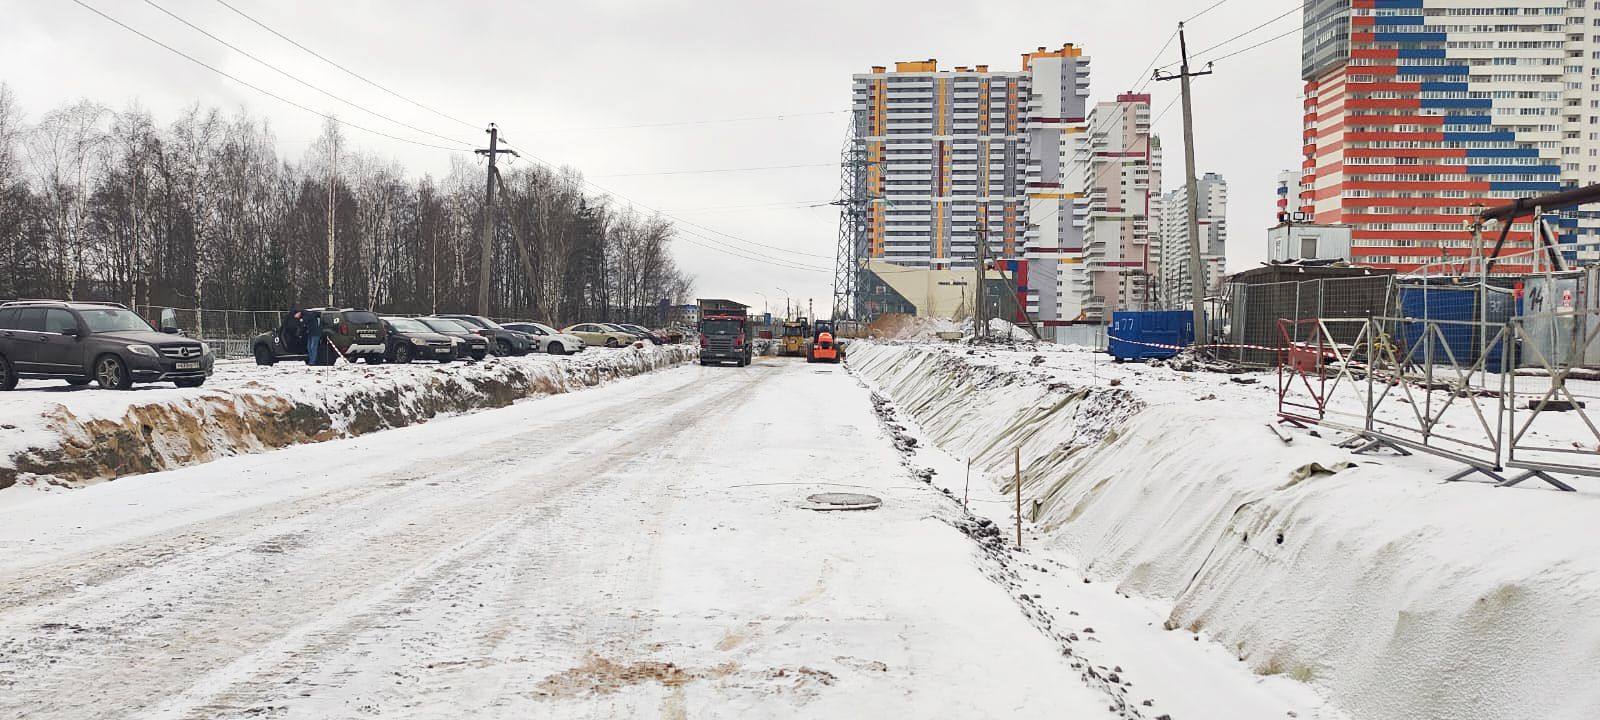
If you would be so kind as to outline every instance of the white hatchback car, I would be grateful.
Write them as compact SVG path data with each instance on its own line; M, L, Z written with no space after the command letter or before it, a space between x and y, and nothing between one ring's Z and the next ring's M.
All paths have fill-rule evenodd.
M575 335L567 334L541 323L532 322L501 323L505 328L526 334L536 342L539 351L554 354L572 354L580 352L586 347L584 341Z

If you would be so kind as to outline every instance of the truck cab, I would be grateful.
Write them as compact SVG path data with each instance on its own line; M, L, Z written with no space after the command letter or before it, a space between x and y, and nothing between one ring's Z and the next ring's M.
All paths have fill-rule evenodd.
M752 338L747 328L748 320L748 307L735 301L715 299L701 299L700 304L700 319L698 325L700 353L700 364L707 365L713 363L732 362L739 366L748 366L752 360Z

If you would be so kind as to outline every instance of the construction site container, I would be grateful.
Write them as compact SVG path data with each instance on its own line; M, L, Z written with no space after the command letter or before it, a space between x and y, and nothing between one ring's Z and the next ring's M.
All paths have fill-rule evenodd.
M1501 332L1515 310L1514 292L1501 288L1476 284L1433 284L1401 285L1399 293L1401 319L1393 333L1405 343L1400 352L1413 363L1420 364L1430 361L1436 365L1455 365L1464 369L1474 366L1488 343L1484 368L1491 372L1500 372L1510 338ZM1429 330L1429 325L1437 327L1437 334Z
M1186 310L1173 311L1132 311L1114 312L1108 338L1108 351L1117 360L1131 360L1172 357L1182 348L1193 343L1194 335L1193 312Z

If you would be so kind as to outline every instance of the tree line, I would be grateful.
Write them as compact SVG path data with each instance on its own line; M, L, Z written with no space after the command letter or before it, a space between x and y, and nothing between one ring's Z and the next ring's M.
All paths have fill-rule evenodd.
M445 176L410 178L402 166L351 146L333 121L298 161L279 156L271 125L259 117L193 105L165 126L139 106L118 112L88 100L57 106L29 124L6 85L0 83L0 298L53 298L120 302L139 306L255 310L324 305L328 298L330 205L333 241L332 302L394 313L473 312L477 304L486 171L477 159L457 155ZM688 302L693 279L676 266L669 251L674 229L667 220L586 192L578 172L519 163L502 169L492 244L491 315L564 323L582 320L659 322L658 304Z

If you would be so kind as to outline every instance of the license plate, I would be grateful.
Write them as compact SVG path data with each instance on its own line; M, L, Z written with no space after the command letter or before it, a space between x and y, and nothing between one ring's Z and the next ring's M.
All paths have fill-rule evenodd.
M434 352L437 354L448 354L453 351L449 348L435 348Z
M358 337L365 339L372 338L376 338L377 334L376 331L362 330L364 331L358 331Z
M196 370L200 368L200 362L178 362L176 365L176 369L181 370Z

